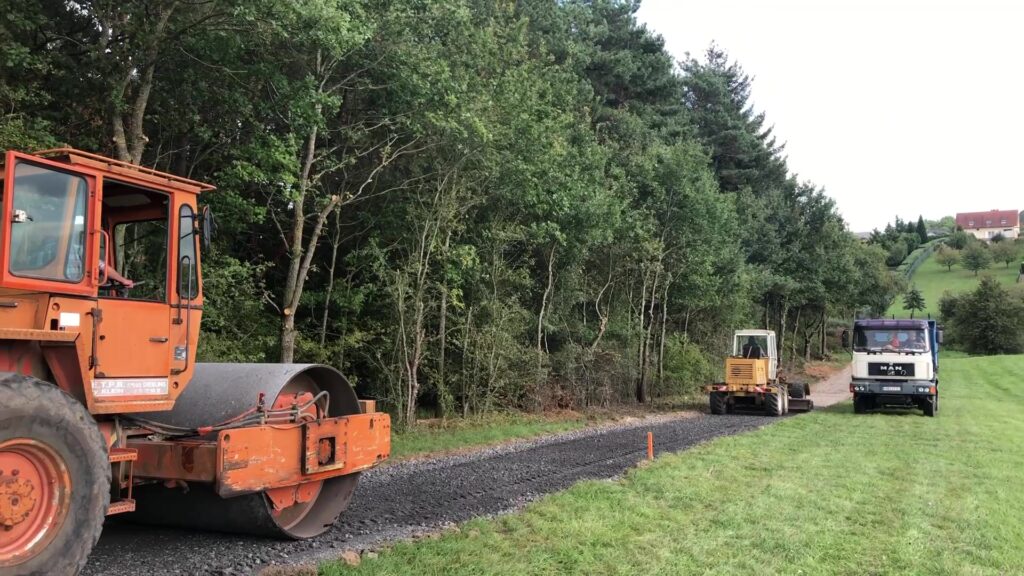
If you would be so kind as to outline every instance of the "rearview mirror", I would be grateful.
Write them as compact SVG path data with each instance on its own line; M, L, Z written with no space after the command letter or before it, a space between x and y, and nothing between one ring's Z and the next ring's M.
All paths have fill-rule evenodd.
M209 206L204 206L201 217L201 233L204 250L209 250L213 237L216 232L216 222L213 213Z
M939 329L938 331L937 329L937 334L936 339L938 344L942 344L943 342L943 330Z

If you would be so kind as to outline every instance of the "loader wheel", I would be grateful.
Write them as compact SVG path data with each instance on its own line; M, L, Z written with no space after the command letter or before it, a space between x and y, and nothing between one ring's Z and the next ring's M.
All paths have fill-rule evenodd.
M0 573L19 575L39 574L72 575L80 572L99 537L110 498L111 472L105 441L95 421L82 404L52 384L18 374L0 373Z
M781 395L777 392L776 392L765 395L765 403L766 415L774 417L778 417L783 415L783 405Z
M788 385L788 392L790 397L796 399L802 399L808 396L807 385L806 383L796 383Z
M719 415L726 414L728 409L728 398L726 394L719 392L712 392L710 395L710 410L712 414Z

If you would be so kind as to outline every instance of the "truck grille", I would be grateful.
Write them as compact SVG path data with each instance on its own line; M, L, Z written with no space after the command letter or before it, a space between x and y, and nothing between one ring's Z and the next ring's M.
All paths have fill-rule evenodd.
M902 378L915 376L915 367L913 363L868 363L868 376L874 376L893 377Z

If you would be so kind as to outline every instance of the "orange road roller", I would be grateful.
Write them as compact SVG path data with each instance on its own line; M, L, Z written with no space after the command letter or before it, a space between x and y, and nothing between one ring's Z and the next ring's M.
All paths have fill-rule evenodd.
M197 211L197 195L214 189L207 184L65 147L31 154L5 153L0 204L0 574L75 574L83 567L108 515L126 514L141 522L292 538L312 538L328 529L349 504L360 472L381 463L390 453L390 419L370 401L360 401L343 375L329 366L290 364L196 364L195 357L203 308L200 249L208 247L213 225L210 213Z

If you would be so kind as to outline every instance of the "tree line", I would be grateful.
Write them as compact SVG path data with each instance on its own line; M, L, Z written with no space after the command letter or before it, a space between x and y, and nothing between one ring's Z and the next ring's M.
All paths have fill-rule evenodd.
M212 183L219 189L202 197L219 218L219 235L203 262L205 308L200 352L203 360L324 362L342 369L365 396L377 397L404 423L414 422L423 404L445 416L498 410L636 402L684 392L713 378L735 327L774 328L788 360L827 353L829 321L866 308L882 314L901 288L885 266L888 249L856 242L824 188L794 175L764 113L753 108L750 76L718 46L677 63L659 38L636 20L637 1L327 0L147 0L58 2L23 0L0 14L0 148L31 150L64 143Z

